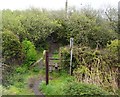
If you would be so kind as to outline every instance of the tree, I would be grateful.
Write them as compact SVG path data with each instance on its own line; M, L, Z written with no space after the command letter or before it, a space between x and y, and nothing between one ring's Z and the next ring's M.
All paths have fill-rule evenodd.
M108 7L105 12L106 18L109 23L109 26L113 29L114 29L115 32L118 33L118 24L117 26L118 20L118 13L117 9L116 9L112 7Z
M3 10L2 13L2 18L3 16L2 21L4 25L3 26L3 31L7 30L12 31L15 35L19 36L19 38L20 42L26 38L29 37L29 33L26 31L26 27L25 29L21 22L21 20L22 20L26 17L23 16L21 11L16 11L18 10L14 11L8 10Z

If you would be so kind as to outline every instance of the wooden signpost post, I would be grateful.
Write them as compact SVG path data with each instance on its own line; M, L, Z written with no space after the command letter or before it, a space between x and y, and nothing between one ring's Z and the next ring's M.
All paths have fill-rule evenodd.
M70 75L72 75L72 56L73 50L72 52L73 48L73 42L74 38L70 38Z
M46 85L50 84L49 83L49 64L48 66L49 62L48 64L49 60L48 51L45 52L45 57L46 69Z

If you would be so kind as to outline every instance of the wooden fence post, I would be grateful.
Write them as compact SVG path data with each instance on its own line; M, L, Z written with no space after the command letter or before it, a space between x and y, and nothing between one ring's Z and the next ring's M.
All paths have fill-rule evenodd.
M48 75L49 71L49 59L48 52L47 50L45 55L46 59L45 58L46 65L46 85L50 84L49 83L49 73Z

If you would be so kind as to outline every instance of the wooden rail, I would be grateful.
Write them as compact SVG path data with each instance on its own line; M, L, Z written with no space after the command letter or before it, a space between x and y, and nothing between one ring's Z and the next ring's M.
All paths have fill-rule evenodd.
M49 60L60 60L60 58L49 58Z

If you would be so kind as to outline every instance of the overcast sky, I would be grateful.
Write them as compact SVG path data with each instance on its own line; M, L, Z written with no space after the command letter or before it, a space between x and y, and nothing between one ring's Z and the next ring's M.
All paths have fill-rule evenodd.
M30 7L44 8L49 9L60 9L65 7L65 1L67 0L0 0L0 9L13 9L11 10L20 9L26 9ZM116 8L117 8L118 4L118 3L120 0L68 0L68 6L74 6L78 8L84 7L86 5L92 5L90 6L96 9L103 8L105 8L111 5L112 6Z

